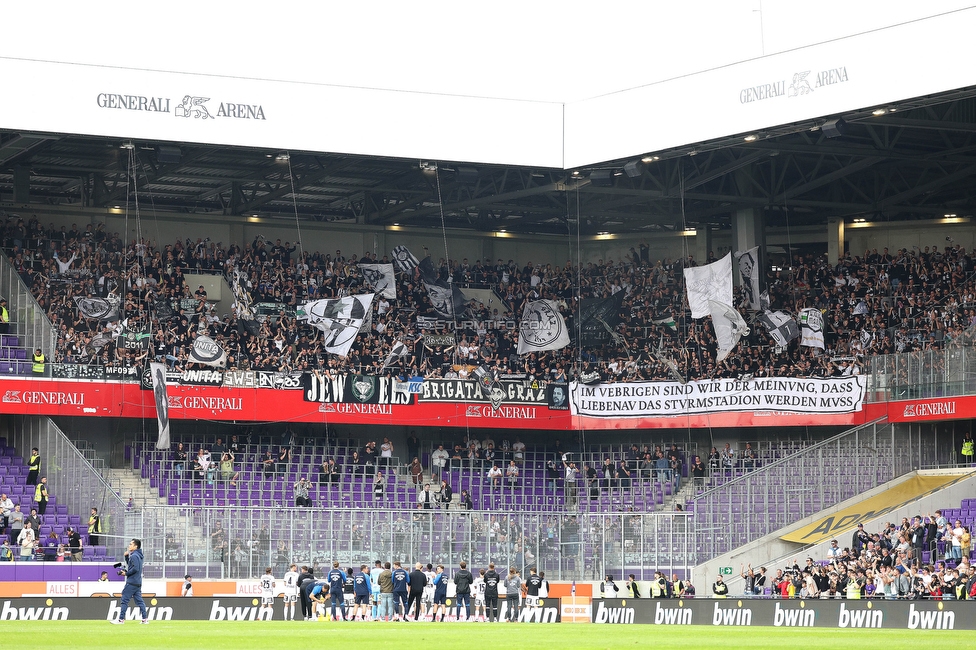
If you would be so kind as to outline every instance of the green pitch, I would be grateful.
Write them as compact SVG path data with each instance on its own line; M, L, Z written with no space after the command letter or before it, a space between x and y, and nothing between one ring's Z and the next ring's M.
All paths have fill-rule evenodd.
M906 648L931 647L960 647L971 641L972 631L831 630L764 628L660 627L645 625L616 625L504 623L492 624L479 623L285 622L190 622L162 621L144 625L128 622L123 626L114 626L106 622L16 622L16 636L21 639L46 639L47 643L70 644L71 650L87 648L130 648L134 650L205 648L209 650L252 648L302 648L314 637L321 637L321 642L345 650L407 647L432 648L553 648L588 649L646 647L661 643L669 650L677 648L704 649L813 647L819 650L850 647L854 642L860 647Z

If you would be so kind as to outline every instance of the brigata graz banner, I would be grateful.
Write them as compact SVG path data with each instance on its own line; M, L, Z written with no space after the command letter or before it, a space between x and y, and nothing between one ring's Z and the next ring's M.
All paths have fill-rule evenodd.
M591 622L599 624L645 624L683 626L691 625L902 629L923 630L941 629L976 630L976 617L972 617L972 603L953 601L889 601L880 599L864 600L776 600L727 598L719 599L657 600L647 599L609 599L592 601Z
M423 383L418 399L419 403L449 402L453 403L474 402L492 403L494 401L491 396L487 394L480 383L472 380L426 379ZM540 383L534 388L521 381L498 381L494 383L501 388L502 394L495 403L523 405L546 405L547 401L545 383Z
M723 379L692 381L685 384L674 382L638 382L586 385L578 383L571 384L571 410L574 415L617 418L636 417L662 417L749 411L753 412L770 411L784 413L834 414L852 413L861 410L865 392L865 381L862 375L824 379L802 378L756 378L747 380Z

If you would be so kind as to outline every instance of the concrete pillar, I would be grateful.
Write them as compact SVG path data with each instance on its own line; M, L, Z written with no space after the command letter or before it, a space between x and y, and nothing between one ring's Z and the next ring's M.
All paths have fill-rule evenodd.
M833 266L837 264L840 258L845 253L845 223L843 219L832 218L828 219L827 230L828 263Z
M708 263L708 253L712 251L713 241L712 231L707 223L698 227L696 231L694 245L690 249L695 258L696 263L700 265Z
M19 204L28 204L30 201L30 167L23 165L15 165L13 172L13 202Z
M732 251L743 251L756 246L765 246L764 218L763 211L757 208L744 208L736 211L733 215L732 226L733 234Z

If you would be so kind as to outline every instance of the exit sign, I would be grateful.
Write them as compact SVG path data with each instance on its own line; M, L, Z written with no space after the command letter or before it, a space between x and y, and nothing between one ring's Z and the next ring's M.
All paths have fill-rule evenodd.
M720 574L723 575L733 575L733 571L732 567L721 567L720 570Z

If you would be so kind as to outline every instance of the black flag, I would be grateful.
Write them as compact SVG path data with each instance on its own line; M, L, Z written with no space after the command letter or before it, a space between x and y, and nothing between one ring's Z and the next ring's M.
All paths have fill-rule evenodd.
M611 342L614 330L620 321L620 313L625 291L619 291L615 294L607 298L599 299L583 299L581 307L580 320L581 343L585 347L595 347Z

